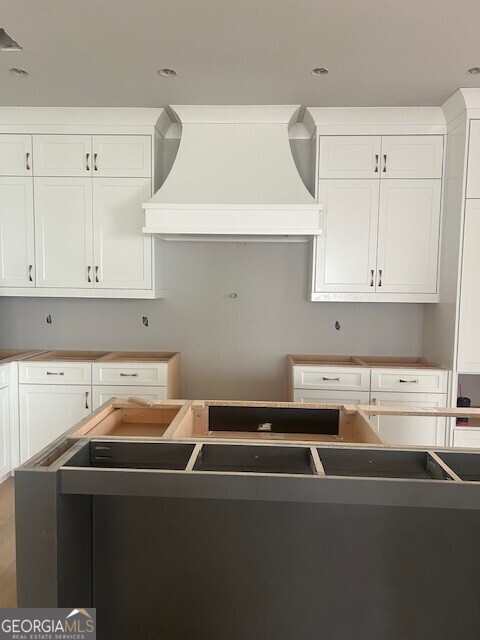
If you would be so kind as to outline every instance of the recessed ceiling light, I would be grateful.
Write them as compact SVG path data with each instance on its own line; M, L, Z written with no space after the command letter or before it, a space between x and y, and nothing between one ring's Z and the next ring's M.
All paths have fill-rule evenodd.
M11 68L10 71L11 74L17 76L27 76L29 75L27 71L23 69L17 68Z
M170 77L175 77L179 74L178 73L175 69L169 68L161 68L158 73L163 77L167 77L172 78Z
M315 75L326 75L329 73L329 69L324 67L317 67L312 69L312 74Z
M480 74L480 67L473 67L469 69L468 68L468 73L473 74L473 75Z

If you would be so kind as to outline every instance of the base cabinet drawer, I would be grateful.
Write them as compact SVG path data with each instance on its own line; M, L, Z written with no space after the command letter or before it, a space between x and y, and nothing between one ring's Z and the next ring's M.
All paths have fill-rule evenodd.
M19 384L46 384L59 385L86 384L90 385L92 376L90 363L82 363L62 362L56 361L51 363L43 362L19 362Z
M93 385L111 385L115 386L119 385L134 386L167 386L167 364L162 363L156 364L140 364L132 362L124 362L126 363L93 364Z
M113 397L120 398L126 398L133 396L147 400L162 400L166 399L166 387L117 386L98 386L93 388L93 409L96 409Z
M434 393L443 394L447 392L448 372L443 370L429 370L410 368L398 369L380 368L371 370L371 392L378 392L391 391L405 393Z
M480 428L468 427L462 428L454 427L453 444L454 447L473 448L480 448Z
M20 449L21 463L26 461L77 423L91 413L92 409L91 386L87 385L19 385L20 439Z
M446 440L446 418L433 416L420 418L413 416L383 416L371 416L381 436L387 444L396 445L419 446L423 447L430 446L445 446ZM428 394L376 393L372 392L371 403L384 407L411 407L419 410L424 409L433 409L446 406L446 396L441 394Z
M357 390L369 391L370 385L370 371L368 368L354 367L333 367L295 366L293 374L293 383L294 389L317 389L334 390L334 389L347 391L352 390Z
M369 404L370 395L368 391L360 391L356 392L348 391L298 389L294 389L294 402L301 403L325 403L358 404Z

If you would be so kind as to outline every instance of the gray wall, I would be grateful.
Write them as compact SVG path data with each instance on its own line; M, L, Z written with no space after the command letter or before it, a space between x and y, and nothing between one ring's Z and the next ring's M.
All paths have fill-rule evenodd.
M165 243L166 286L171 290L167 299L154 301L0 298L0 347L66 348L179 350L182 354L182 394L185 398L286 400L286 353L315 353L420 355L422 346L423 305L367 303L310 303L307 298L309 244L303 243L182 243ZM145 314L149 320L149 327L144 327L141 320ZM52 324L45 323L47 314L52 316ZM334 326L337 319L341 326L340 332Z

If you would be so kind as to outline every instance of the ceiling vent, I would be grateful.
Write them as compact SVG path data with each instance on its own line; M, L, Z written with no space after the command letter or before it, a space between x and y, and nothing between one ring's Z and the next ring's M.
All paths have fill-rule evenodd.
M3 28L0 28L0 51L4 52L13 51L22 51L23 47L18 44Z

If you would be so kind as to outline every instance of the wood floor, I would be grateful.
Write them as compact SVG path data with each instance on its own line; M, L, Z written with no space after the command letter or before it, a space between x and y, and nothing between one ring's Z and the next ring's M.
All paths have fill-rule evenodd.
M16 587L15 564L14 510L14 480L11 478L0 484L0 608L16 607Z

